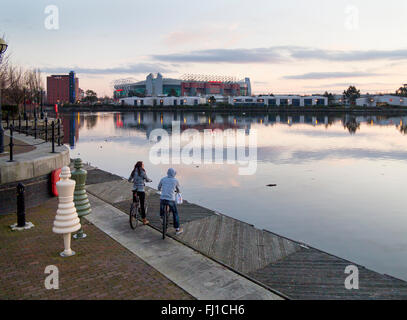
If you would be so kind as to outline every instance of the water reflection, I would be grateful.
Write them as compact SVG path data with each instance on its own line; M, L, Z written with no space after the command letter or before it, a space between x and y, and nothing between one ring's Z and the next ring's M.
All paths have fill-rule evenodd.
M360 128L360 124L356 119L355 117L351 117L350 120L349 118L345 124L345 126L348 130L350 134L355 134Z
M219 129L223 130L230 129L244 129L248 135L253 124L264 126L285 125L290 127L301 124L329 129L331 126L341 124L352 135L357 134L362 124L373 126L393 126L403 135L407 134L407 116L356 116L349 114L345 114L340 116L332 115L320 115L300 114L296 115L282 114L246 115L247 114L233 115L229 115L213 113L171 112L136 112L132 113L114 113L112 119L115 128L133 130L137 130L146 133L147 140L150 134L154 129L161 128L166 129L170 134L172 127L172 121L180 121L181 125L181 132L190 129L196 129L202 131L205 129ZM79 138L79 129L85 125L88 130L92 129L98 124L98 120L111 115L107 113L100 113L96 114L88 113L63 114L63 123L65 132L64 143L69 144L73 149Z

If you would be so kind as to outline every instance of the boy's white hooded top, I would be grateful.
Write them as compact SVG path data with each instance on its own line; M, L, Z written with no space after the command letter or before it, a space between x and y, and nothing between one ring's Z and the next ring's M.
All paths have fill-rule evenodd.
M161 193L160 199L164 200L175 201L176 197L176 192L180 192L179 191L180 186L178 180L175 178L176 172L173 168L169 168L167 173L167 177L162 178L158 186L158 190L162 192Z

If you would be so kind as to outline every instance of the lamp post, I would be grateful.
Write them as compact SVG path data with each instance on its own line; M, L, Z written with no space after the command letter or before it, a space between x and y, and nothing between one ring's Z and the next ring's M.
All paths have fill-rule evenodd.
M0 78L0 154L3 153L4 153L4 130L2 126L2 115L1 98L2 82ZM0 64L2 60L2 55L4 54L8 47L7 43L1 38L0 39Z

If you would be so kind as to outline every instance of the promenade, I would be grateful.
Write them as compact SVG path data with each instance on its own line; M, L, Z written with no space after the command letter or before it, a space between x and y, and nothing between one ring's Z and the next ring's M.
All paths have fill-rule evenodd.
M0 216L0 268L2 272L0 283L0 300L38 300L114 300L131 299L154 300L162 299L175 300L195 299L133 253L129 251L98 228L85 221L84 228L88 237L81 241L72 241L72 247L77 253L74 257L63 258L58 255L63 249L63 241L61 236L53 233L52 228L57 206L57 199L54 198L33 209L27 210L27 220L34 224L35 228L22 232L13 232L8 226L16 222L16 214ZM46 290L44 282L47 275L43 272L48 265L56 265L59 270L59 290Z
M84 239L72 241L72 248L78 254L69 258L60 258L59 253L63 248L63 242L60 235L52 233L52 227L58 203L56 197L28 211L26 219L34 224L35 228L22 232L12 232L8 226L15 223L16 215L11 212L0 217L0 268L4 271L0 284L0 299L74 299L83 300L92 299L97 300L114 299L182 300L186 299L231 300L282 300L280 296L239 275L220 264L173 239L168 238L163 242L160 232L148 226L141 226L134 231L130 228L127 214L99 198L89 194L93 212L84 219L83 228L88 237ZM44 285L45 276L44 271L47 265L56 265L59 270L60 285L58 290L47 290ZM117 178L115 176L84 166L89 170L90 181L98 182Z
M353 300L368 299L407 299L407 283L393 277L375 272L355 263L330 254L265 230L260 230L248 224L224 215L185 201L179 208L180 216L180 221L185 230L183 234L176 236L174 230L169 230L171 238L233 271L238 274L282 297L293 299ZM128 212L131 202L131 184L122 178L92 167L88 167L87 191L94 196L92 202L96 198L105 202L121 211L121 217ZM147 188L147 194L149 209L148 218L152 227L158 231L161 227L159 217L159 197L154 189ZM125 218L120 222L120 226L103 223L103 219L98 218L98 214L94 212L88 216L90 220L114 238L119 236L129 228L125 225ZM359 290L347 290L344 284L346 277L345 268L351 265L357 266L359 270ZM120 213L115 209L116 214Z

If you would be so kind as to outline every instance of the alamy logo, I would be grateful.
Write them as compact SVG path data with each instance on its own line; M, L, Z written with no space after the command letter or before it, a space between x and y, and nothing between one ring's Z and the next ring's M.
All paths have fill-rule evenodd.
M44 21L44 25L47 30L58 30L59 28L59 10L57 6L55 5L48 5L47 7L46 5L44 12L47 16Z
M173 121L171 138L166 130L159 128L152 131L150 135L150 141L155 143L150 150L149 156L152 164L184 164L188 165L193 164L237 164L241 166L239 169L239 175L254 175L257 169L257 131L253 128L248 135L244 129L213 130L209 129L203 130L203 133L195 129L190 129L186 130L181 133L179 121Z
M345 280L345 288L348 290L358 290L359 288L359 271L357 266L351 265L349 266L347 266L345 270L345 274L350 274Z
M59 289L59 270L57 266L53 265L48 265L45 269L44 273L49 275L45 278L44 283L45 287L48 291L49 290L55 289L53 290Z
M351 31L359 29L359 10L357 6L352 5L348 5L345 10L346 17L345 22L345 28Z

